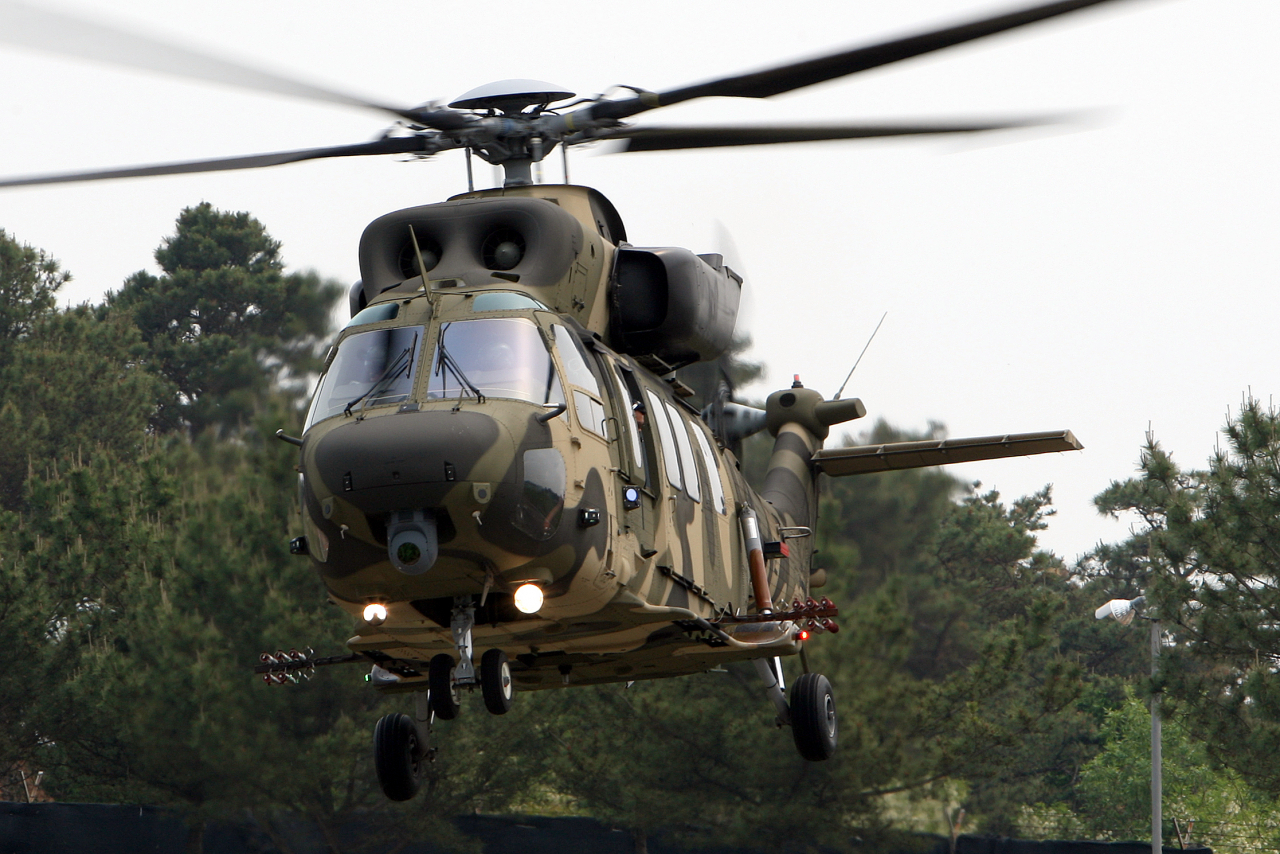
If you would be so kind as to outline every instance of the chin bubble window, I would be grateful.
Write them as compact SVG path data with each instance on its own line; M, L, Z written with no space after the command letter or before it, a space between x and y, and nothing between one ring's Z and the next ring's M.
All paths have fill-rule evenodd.
M564 458L558 450L550 448L525 451L523 458L524 478L523 488L514 523L517 528L536 540L544 540L555 534L563 512L567 473Z

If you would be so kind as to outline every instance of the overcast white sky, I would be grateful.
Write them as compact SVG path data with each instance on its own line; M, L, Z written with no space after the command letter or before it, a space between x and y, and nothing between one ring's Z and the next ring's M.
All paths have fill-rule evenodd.
M601 189L620 209L633 243L721 250L718 222L732 235L751 290L745 325L771 374L760 395L800 374L806 385L832 395L883 312L889 316L845 394L862 397L871 415L914 430L942 420L954 436L1071 428L1087 447L1083 453L962 465L952 470L1013 498L1052 482L1059 514L1041 541L1068 559L1127 530L1095 513L1090 499L1113 479L1131 475L1148 425L1183 465L1202 465L1215 446L1217 430L1248 390L1265 400L1280 389L1275 343L1278 191L1277 52L1280 6L1275 0L1129 0L766 101L706 100L647 115L641 123L1015 116L1104 108L1102 119L1085 126L957 141L828 143L683 153L571 156L572 179ZM481 3L221 0L215 4L116 0L55 6L394 104L451 98L485 82L518 76L545 79L586 95L619 83L661 90L1009 9L1016 3L987 0L849 0L822 2ZM0 227L59 258L75 277L66 298L93 301L144 266L182 207L206 200L223 209L251 211L282 241L287 262L348 281L358 278L356 247L363 225L388 210L435 201L465 189L463 158L457 153L419 164L376 158L333 160L254 171L0 192ZM359 142L376 136L387 123L380 114L223 89L0 46L0 174L41 173ZM558 157L546 173L559 180Z

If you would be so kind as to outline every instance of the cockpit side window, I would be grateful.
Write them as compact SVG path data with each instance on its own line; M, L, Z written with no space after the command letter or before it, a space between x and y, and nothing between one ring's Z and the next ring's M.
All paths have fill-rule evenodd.
M433 365L427 383L427 398L434 399L473 396L478 393L486 397L517 399L540 405L566 402L553 362L538 328L532 321L522 318L493 318L448 322L441 324Z
M607 438L606 417L602 402L592 397L579 389L574 389L573 394L576 414L582 427L603 438Z
M556 323L553 327L556 345L565 371L565 378L567 382L590 391L598 397L601 391L595 375L590 368L580 342L575 335L563 326Z
M605 412L599 383L589 364L581 343L573 333L559 324L552 325L557 349L564 369L566 382L580 389L573 389L574 409L582 427L603 438L608 438Z

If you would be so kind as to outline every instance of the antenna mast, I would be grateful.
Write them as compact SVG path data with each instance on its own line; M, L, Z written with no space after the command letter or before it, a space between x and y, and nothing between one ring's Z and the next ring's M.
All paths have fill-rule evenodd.
M839 400L844 389L856 368L865 354L878 331L887 316L887 310L881 318L853 366L833 398L833 400Z

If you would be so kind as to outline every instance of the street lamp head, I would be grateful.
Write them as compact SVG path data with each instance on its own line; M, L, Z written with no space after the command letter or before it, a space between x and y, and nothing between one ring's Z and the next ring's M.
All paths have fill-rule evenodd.
M1095 611L1095 618L1101 620L1111 616L1123 625L1129 625L1134 619L1136 612L1145 602L1145 597L1139 596L1132 600L1114 599L1109 601Z

